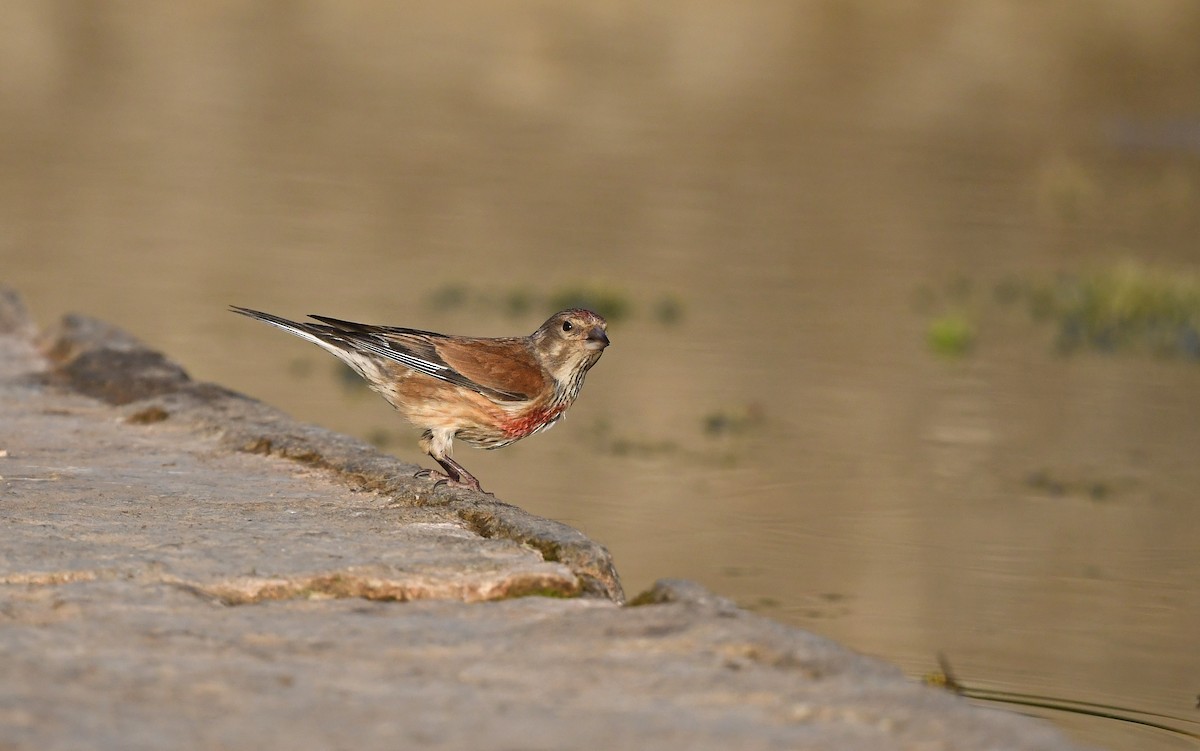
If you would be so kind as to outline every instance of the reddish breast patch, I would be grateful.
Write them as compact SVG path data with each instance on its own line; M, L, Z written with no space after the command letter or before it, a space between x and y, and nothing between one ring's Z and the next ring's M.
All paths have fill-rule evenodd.
M503 430L505 434L515 439L526 437L558 419L565 409L564 405L549 408L533 410L504 423Z

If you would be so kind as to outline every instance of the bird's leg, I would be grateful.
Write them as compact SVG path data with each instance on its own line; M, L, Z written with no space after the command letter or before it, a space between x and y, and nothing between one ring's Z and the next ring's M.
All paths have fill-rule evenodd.
M445 469L449 477L441 481L450 483L457 486L469 488L477 491L484 492L481 487L479 481L460 464L450 457L446 456L440 458L434 457L437 462Z
M481 487L479 481L460 464L455 461L449 454L453 434L439 432L427 431L422 437L421 444L428 454L445 470L445 474L429 469L419 471L415 476L420 477L438 477L435 486L445 483L458 487L463 487L486 493Z
M449 457L432 457L447 471L445 473L430 469L423 469L415 473L414 477L425 477L436 478L435 487L444 484L471 489L491 495L482 489L478 480L456 461Z

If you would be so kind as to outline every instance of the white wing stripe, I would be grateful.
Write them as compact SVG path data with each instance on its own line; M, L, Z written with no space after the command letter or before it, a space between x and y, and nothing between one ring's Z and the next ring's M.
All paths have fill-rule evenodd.
M449 370L447 366L437 364L424 359L365 340L359 339L355 343L359 348L396 361L416 370L436 377L441 372Z

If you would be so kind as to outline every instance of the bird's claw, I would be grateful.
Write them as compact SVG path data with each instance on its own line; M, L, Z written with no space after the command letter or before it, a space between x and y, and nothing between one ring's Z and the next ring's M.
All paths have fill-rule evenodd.
M472 477L468 480L459 479L442 472L431 469L422 469L413 475L417 478L436 478L433 485L435 489L442 486L454 488L463 488L473 490L491 496L492 494L487 491L483 490L476 479Z
M435 479L434 488L443 484L451 482L452 478L448 475L439 471L430 469L422 469L414 474L413 477L418 478L430 478Z

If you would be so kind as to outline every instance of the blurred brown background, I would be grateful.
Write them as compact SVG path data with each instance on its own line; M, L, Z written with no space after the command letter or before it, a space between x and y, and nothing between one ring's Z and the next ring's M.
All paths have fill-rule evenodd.
M458 457L503 499L576 526L611 548L631 594L663 575L692 578L745 605L925 673L943 650L966 682L1190 718L1200 682L1200 536L1200 43L1200 6L1190 0L1041 2L558 3L9 2L0 27L0 280L19 288L43 323L70 309L112 320L184 363L195 377L222 382L309 420L368 439L409 461L423 460L411 431L316 348L225 312L231 302L294 317L309 313L467 334L526 334L560 303L582 301L610 315L612 343L565 424L499 453L460 449ZM1115 748L1174 742L1117 723L1058 716L1086 738Z

